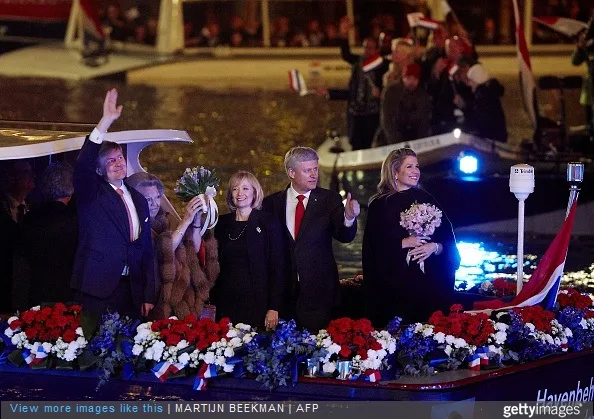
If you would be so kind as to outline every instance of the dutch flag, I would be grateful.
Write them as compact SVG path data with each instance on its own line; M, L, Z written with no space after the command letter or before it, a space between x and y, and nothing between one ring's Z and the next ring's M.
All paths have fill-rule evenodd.
M160 381L165 381L170 374L174 374L182 370L186 365L181 363L173 364L167 361L159 363L153 367L152 371L155 375Z
M581 21L573 19L563 17L551 16L545 16L541 17L534 17L532 20L543 25L549 28L557 33L561 34L569 38L574 38L578 36L581 32L587 29L587 24Z
M301 96L304 96L308 94L308 92L305 81L303 77L299 71L295 69L289 71L289 85L292 90L296 92Z
M501 300L479 301L474 303L474 310L481 310L510 309L516 307L532 306L540 304L546 309L551 309L555 302L564 268L568 248L569 244L577 206L577 199L573 204L568 215L556 236L544 255L538 266L528 281L523 287L519 294L510 302L506 302Z

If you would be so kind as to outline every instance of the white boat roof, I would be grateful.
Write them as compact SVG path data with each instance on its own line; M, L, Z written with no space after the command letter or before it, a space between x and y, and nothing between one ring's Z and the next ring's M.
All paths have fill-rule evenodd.
M22 159L39 157L78 150L82 147L85 137L88 133L46 130L9 128L2 128L0 132L0 160ZM120 144L135 145L134 149L139 153L144 147L152 143L161 142L193 143L186 130L151 129L150 130L132 130L106 133L105 139Z
M391 151L402 148L411 148L416 154L424 156L423 161L428 164L427 156L443 159L443 150L465 146L469 146L478 151L489 153L493 152L502 158L513 159L519 157L519 150L515 147L508 144L480 138L462 132L458 133L452 132L379 147L361 150L352 151L347 137L339 137L335 141L327 140L318 148L319 160L319 166L327 168L337 168L343 170L361 169L381 166L386 157ZM345 151L337 154L331 151L332 147L338 145Z

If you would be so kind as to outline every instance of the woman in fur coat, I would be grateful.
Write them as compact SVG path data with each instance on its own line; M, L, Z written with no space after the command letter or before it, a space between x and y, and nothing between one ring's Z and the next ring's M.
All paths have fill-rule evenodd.
M200 236L201 219L200 215L205 201L200 195L187 202L181 222L175 215L166 212L161 206L161 198L164 193L164 186L156 176L138 172L127 178L126 183L140 192L147 199L149 207L154 250L155 254L156 286L159 291L157 304L151 312L151 318L162 319L175 316L181 319L190 313L200 317L203 307L209 300L210 292L219 273L218 250L217 242L210 230L206 230L204 236Z

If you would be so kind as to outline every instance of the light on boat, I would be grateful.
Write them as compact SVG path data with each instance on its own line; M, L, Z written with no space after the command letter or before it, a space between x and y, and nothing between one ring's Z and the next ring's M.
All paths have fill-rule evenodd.
M466 155L462 153L458 159L459 166L459 170L463 173L468 175L477 173L478 168L478 160L475 156L471 155Z
M461 134L461 130L459 128L455 128L453 131L453 134L456 139L460 138Z

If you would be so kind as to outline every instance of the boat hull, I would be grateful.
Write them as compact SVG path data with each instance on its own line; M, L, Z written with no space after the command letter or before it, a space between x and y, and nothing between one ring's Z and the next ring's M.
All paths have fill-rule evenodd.
M38 371L6 365L0 366L0 400L216 400L243 400L266 401L289 400L367 400L456 401L472 399L479 401L503 401L512 400L535 401L564 396L575 397L578 393L590 400L594 399L594 350L581 352L552 357L527 364L486 371L461 370L441 373L431 377L404 377L390 382L372 383L360 381L344 381L332 379L301 377L295 386L280 387L270 391L253 379L228 378L224 377L209 379L206 391L196 391L192 389L193 378L180 378L161 383L153 375L143 374L131 380L114 379L96 391L97 372L63 371L50 370Z

